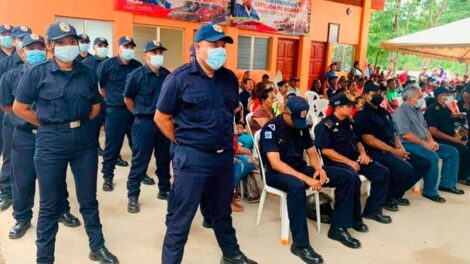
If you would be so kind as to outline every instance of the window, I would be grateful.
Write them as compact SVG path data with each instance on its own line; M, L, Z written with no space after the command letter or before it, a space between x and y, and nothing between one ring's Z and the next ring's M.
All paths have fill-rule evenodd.
M183 42L183 30L179 29L174 29L148 26L134 25L134 36L133 36L137 46L136 51L136 58L142 62L144 62L144 49L146 42L150 40L154 40L161 41L164 47L168 49L164 54L165 58L164 65L167 68L175 69L183 64Z
M269 42L269 38L256 37L246 36L238 36L238 64L236 68L246 70L267 70L268 60Z
M337 67L337 71L341 71L346 72L350 71L353 65L355 53L355 46L351 45L338 44L334 44L333 49L333 62L336 62L338 66Z
M109 44L108 51L108 55L109 57L113 56L113 24L110 22L94 20L79 19L62 17L57 17L56 21L66 22L75 27L78 34L87 34L90 38L91 42L90 49L92 48L93 42L95 38L99 37L103 37L107 39ZM94 52L91 49L90 53Z

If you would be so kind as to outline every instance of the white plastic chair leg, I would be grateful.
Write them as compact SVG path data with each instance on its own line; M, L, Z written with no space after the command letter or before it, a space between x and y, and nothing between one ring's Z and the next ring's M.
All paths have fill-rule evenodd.
M367 196L370 196L371 188L371 182L369 181L367 181Z
M287 201L287 197L285 196L281 196L282 211L281 224L281 244L284 245L288 245L289 237L289 225L290 223L288 214Z
M262 214L265 201L267 192L265 188L264 187L260 198L258 211L257 216L256 225L259 225L260 223Z
M320 203L319 192L315 192L315 200L316 210L316 214L317 222L316 220L317 226L317 231L320 235L321 233L321 220Z

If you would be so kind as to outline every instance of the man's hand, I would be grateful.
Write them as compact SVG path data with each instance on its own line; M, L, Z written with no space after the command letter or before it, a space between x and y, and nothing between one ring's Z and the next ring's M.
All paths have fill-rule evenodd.
M457 143L455 144L460 144L465 146L466 144L466 142L462 141L460 136L458 135L456 136L454 136L452 142Z
M321 185L325 185L324 184L329 182L329 178L327 176L326 172L322 169L318 170L316 170L313 176L314 179L319 179L321 184Z
M354 161L350 161L346 164L355 170L357 173L360 169L360 167L359 163L358 163Z
M312 179L314 178L306 177L308 178L306 182L306 184L312 188L312 189L316 191L320 191L322 187L322 185L320 181L321 180Z
M373 161L371 159L367 154L363 153L364 154L360 154L357 160L358 163L362 165L367 165Z
M426 142L423 146L428 149L434 152L438 150L439 148L438 144L436 142L432 141L428 142Z
M401 148L397 148L392 151L392 154L396 156L406 160L410 158L409 157L410 153L405 150Z

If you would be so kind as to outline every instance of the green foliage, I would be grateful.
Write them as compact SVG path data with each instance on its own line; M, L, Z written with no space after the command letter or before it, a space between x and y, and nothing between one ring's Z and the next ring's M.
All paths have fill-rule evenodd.
M369 63L375 63L378 49L381 42L400 36L456 21L470 16L470 0L386 0L384 11L372 12L369 34L368 59ZM398 69L403 69L407 67L411 70L421 70L422 67L435 68L443 68L453 73L466 73L467 68L466 64L461 64L454 62L425 59L411 55L400 54ZM377 65L388 66L389 52L386 50L381 50L378 57ZM397 17L398 24L394 25Z

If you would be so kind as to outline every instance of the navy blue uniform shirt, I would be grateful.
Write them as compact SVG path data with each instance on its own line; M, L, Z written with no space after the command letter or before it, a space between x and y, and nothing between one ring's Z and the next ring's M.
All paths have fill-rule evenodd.
M362 109L358 111L355 117L355 125L354 125L357 135L360 137L364 135L372 135L386 144L390 146L395 147L395 141L396 131L395 126L390 113L380 106L376 110L367 102Z
M467 124L470 125L470 109L465 109L464 106L464 101L462 100L461 99L458 103L458 105L460 112L468 114L466 116ZM463 120L459 123L465 122L465 120Z
M53 123L57 124L81 120L88 120L93 105L99 104L102 100L98 91L98 83L96 73L78 61L74 62L72 71L62 71L53 58L47 61L33 66L30 70L26 71L19 84L16 96L16 100L22 103L31 104L36 103L37 117L41 123Z
M335 114L332 114L322 120L315 128L315 144L318 148L323 149L332 149L344 156L352 160L356 160L359 155L359 151L357 145L359 141L355 133L354 126L354 121L351 119L346 119L342 121L336 118ZM325 157L325 163L331 164L331 161Z
M7 55L1 48L0 51L0 60L1 60L9 56L10 55Z
M12 55L0 60L0 77L4 74L10 70L18 67L24 63L24 62L15 51Z
M447 107L444 107L437 103L436 103L427 108L424 117L429 127L434 127L440 131L450 136L454 136L456 133L454 124L455 120L453 119L451 110Z
M309 132L308 128L300 129L289 127L281 114L275 118L269 121L263 128L260 133L260 149L263 161L271 170L271 166L267 157L266 153L271 152L278 152L282 161L295 169L299 169L306 165L306 163L303 159L303 155L304 151L314 146L313 141Z
M233 122L234 114L234 109L239 106L238 97L238 81L234 73L224 67L216 71L213 78L209 78L204 72L196 60L192 62L182 66L169 75L164 82L157 106L158 110L165 114L172 115L175 123L175 133L177 142L205 150L211 151L223 148L228 149L233 147L233 140L234 126Z
M20 81L23 75L31 66L24 64L21 66L9 71L3 75L0 81L0 104L3 106L12 106L14 102L16 93L17 93L17 88ZM25 128L29 127L33 128L34 126L30 124L26 121L20 118L13 113L11 116L10 122L15 126L21 127L25 127Z
M134 115L154 115L156 110L156 105L158 101L163 83L165 79L170 73L166 68L161 67L158 73L154 73L149 66L145 65L130 73L127 78L123 96L134 100L135 104Z
M81 55L78 55L76 59L77 61L82 62L86 59L90 57L91 57L93 56L89 53L87 53L86 57L82 57Z
M101 59L100 57L96 56L90 56L83 60L82 63L83 64L88 67L92 69L95 72L97 72L99 65L107 59L109 58Z
M134 70L142 66L142 64L136 60L132 60L126 65L122 63L121 59L117 56L108 59L99 65L97 73L100 86L105 89L105 101L108 106L125 107L123 95L127 75Z

